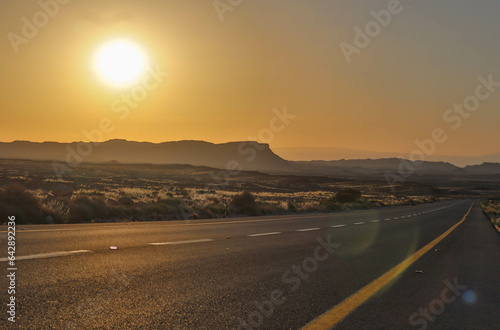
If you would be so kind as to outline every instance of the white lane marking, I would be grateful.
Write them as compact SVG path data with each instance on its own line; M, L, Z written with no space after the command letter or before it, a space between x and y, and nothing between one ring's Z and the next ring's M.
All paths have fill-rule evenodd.
M407 218L406 217L406 216L402 216L401 219Z
M303 232L312 231L319 230L322 228L308 228L306 229L301 229L295 230L299 232Z
M399 217L395 217L392 219L396 220L400 218Z
M15 260L17 261L22 260L41 259L46 258L57 257L74 255L78 254L93 253L93 251L89 250L77 250L75 251L62 251L46 253L32 255L22 256L16 256ZM3 262L8 261L8 258L0 258L0 262Z
M373 223L380 222L380 220L372 220L371 222Z
M384 221L388 221L393 220L391 218L388 218L384 219Z
M358 223L354 223L354 225L361 225L366 223L364 222L356 222Z
M413 214L413 216L417 216L417 214Z
M330 226L333 228L338 228L348 226L344 224L342 224L338 225Z
M254 234L248 235L246 236L253 237L266 236L270 235L274 235L281 234L281 232L270 232L268 233L264 233Z
M215 241L212 239L200 239L198 240L193 240L181 241L167 242L153 243L149 243L149 245L157 246L164 245L175 245L186 244L195 243L208 242Z

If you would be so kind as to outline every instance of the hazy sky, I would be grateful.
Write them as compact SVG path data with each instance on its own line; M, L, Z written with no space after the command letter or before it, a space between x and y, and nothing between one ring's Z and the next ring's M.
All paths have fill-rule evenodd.
M1 106L0 141L26 140L39 141L72 141L89 140L82 132L96 130L104 117L114 125L101 135L105 140L115 138L156 142L179 140L204 140L218 143L245 140L269 130L274 108L297 116L282 130L276 131L273 139L263 136L274 147L337 147L408 153L416 148L415 139L428 139L435 128L442 128L449 138L438 145L437 154L478 155L500 151L500 87L481 88L478 109L459 120L456 113L449 113L446 121L442 115L456 103L461 105L468 96L475 95L480 76L500 82L499 1L444 0L396 1L242 0L241 4L222 14L224 21L210 0L180 1L74 0L60 6L56 14L53 0L43 0L53 17L39 12L43 9L37 1L0 1L1 63ZM168 74L158 85L151 80L146 94L125 117L121 97L137 86L122 90L110 87L98 79L91 65L93 55L105 41L125 37L141 46L153 64ZM367 22L372 36L367 46L362 44L367 38L357 38L358 47L347 62L340 45L355 47L355 28L365 29ZM394 12L385 27L375 22L371 11L387 10L388 6ZM23 27L27 21L38 23L38 32ZM474 98L469 98L469 107L474 106Z

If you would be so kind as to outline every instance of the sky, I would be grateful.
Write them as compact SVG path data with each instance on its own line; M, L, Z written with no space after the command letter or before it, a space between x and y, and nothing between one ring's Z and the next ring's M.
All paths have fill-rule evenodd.
M434 153L445 155L473 156L499 152L500 85L500 44L498 40L500 3L496 1L441 0L415 1L240 0L93 1L93 0L0 1L0 24L1 102L0 141L24 140L65 142L116 139L156 142L186 140L203 140L216 143L256 139L277 148L347 148L381 152L411 153L433 136L433 131L441 130ZM92 63L97 50L105 43L122 38L132 41L146 54L151 71L133 85L122 88L107 85L96 73ZM468 108L459 113L452 108L465 102Z

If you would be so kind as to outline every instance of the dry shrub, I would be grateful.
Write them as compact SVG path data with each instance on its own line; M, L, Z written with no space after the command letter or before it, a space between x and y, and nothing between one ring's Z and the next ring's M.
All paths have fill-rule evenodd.
M0 188L0 221L5 222L9 216L16 216L16 223L20 224L33 223L44 223L45 220L40 201L31 193L23 187L17 184L11 184Z
M241 194L236 195L232 198L231 205L235 210L238 214L259 215L262 213L258 206L254 196L250 192L246 191Z

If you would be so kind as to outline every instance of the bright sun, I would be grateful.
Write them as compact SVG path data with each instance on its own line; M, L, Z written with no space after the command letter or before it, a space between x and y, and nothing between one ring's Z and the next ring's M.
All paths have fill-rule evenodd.
M116 87L128 87L138 82L146 72L148 65L148 59L141 47L126 39L116 39L103 44L97 51L93 59L93 67L100 79L107 84Z

